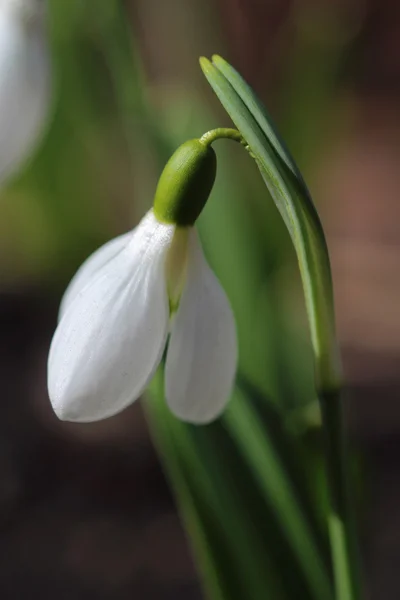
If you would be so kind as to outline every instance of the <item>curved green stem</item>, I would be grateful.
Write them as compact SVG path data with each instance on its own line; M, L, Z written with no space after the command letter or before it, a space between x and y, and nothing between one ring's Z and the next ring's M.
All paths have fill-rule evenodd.
M211 145L215 141L219 139L229 139L240 143L245 145L246 143L243 137L239 131L231 128L216 128L205 133L200 139L201 142L206 145Z

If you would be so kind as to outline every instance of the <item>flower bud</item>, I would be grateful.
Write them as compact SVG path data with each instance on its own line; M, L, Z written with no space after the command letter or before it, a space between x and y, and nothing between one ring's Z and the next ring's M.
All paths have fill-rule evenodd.
M186 142L178 148L169 160L162 173L157 186L154 202L154 214L160 222L175 224L182 227L193 226L205 205L214 184L216 173L216 155L211 146L205 144L198 139L194 139Z

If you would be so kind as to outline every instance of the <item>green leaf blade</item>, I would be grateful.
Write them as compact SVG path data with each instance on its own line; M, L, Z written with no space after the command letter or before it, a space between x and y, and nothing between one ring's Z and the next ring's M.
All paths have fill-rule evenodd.
M203 57L199 62L206 77L223 105L249 146L270 193L286 225L295 246L301 272L314 352L317 387L323 386L332 389L337 389L341 381L341 368L337 350L333 304L333 296L329 260L323 230L317 212L301 177L296 176L297 167L291 168L292 160L274 132L275 128L269 124L265 113L260 118L260 110L255 110L255 115L251 113L248 105L255 107L254 92L248 97L248 84L244 85L241 77L224 61L224 74L215 65ZM230 72L230 82L225 75L229 66ZM272 142L270 136L272 131Z

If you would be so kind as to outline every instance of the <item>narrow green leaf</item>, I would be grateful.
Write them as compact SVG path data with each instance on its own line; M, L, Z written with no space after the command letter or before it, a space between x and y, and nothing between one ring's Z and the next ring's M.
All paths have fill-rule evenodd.
M248 144L272 197L286 224L296 249L302 278L314 352L317 383L323 381L325 386L336 388L341 377L334 327L333 296L328 255L324 235L317 213L302 179L298 177L291 166L292 160L269 125L264 132L267 120L265 114L261 115L258 105L254 100L254 93L248 98L247 85L238 73L224 62L224 74L212 63L202 57L201 66L210 84ZM232 70L230 83L225 74L228 68ZM254 114L250 111L249 106L253 108ZM273 144L268 136L272 135Z
M265 107L258 98L252 89L236 70L220 56L215 55L211 58L214 64L225 77L238 94L262 130L268 138L277 153L294 175L297 178L305 185L301 174L297 166L283 140L273 125L272 120Z
M314 533L307 522L306 516L302 511L299 505L295 490L281 460L268 435L248 399L239 391L235 391L234 401L224 414L223 419L226 423L228 429L236 441L239 448L246 458L249 466L264 494L271 504L272 509L290 543L298 561L302 568L315 598L332 598L331 581L321 554L321 549L315 544Z
M197 563L199 568L207 595L214 600L231 600L231 596L225 591L216 568L218 557L214 555L216 550L215 545L209 543L203 524L203 520L200 515L198 496L192 493L185 477L181 462L181 456L177 450L174 437L169 426L171 416L166 414L163 390L163 371L159 369L150 387L151 400L145 404L153 440L158 450L176 499L187 531L191 542L196 552Z
M258 525L248 515L249 505L243 502L232 478L235 474L222 468L217 446L217 455L213 450L212 438L209 434L211 427L198 428L186 425L172 416L164 401L162 380L163 372L161 368L150 389L151 397L145 406L150 414L153 434L171 482L199 561L200 568L212 598L223 598L222 591L228 591L228 600L257 600L267 593L276 600L285 599L280 582L280 575L270 558ZM218 431L217 440L225 436L224 431ZM207 433L205 438L201 433ZM262 517L268 518L268 513Z
M317 538L315 523L310 523L294 482L296 478L287 470L288 462L282 460L279 448L252 407L252 400L243 392L236 392L228 410L220 422L207 427L196 427L183 424L170 414L164 400L161 373L151 388L152 400L147 404L153 428L157 435L160 453L170 475L176 495L190 533L194 530L193 544L200 557L201 570L206 580L217 581L222 589L228 589L234 577L237 595L230 591L228 598L257 600L268 591L276 599L290 599L295 590L297 598L327 600L332 597L330 574L325 561L326 553ZM204 539L209 541L217 574L211 571L203 555L205 551ZM289 448L288 440L280 427L275 433L281 436L280 444ZM193 512L198 516L193 527ZM189 516L186 505L189 501Z

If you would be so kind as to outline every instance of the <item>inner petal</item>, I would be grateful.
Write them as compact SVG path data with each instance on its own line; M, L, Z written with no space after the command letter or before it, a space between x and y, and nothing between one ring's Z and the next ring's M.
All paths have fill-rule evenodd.
M186 277L188 258L188 248L190 227L176 227L172 242L169 248L166 260L166 275L167 287L169 299L171 316L176 312L183 289Z

